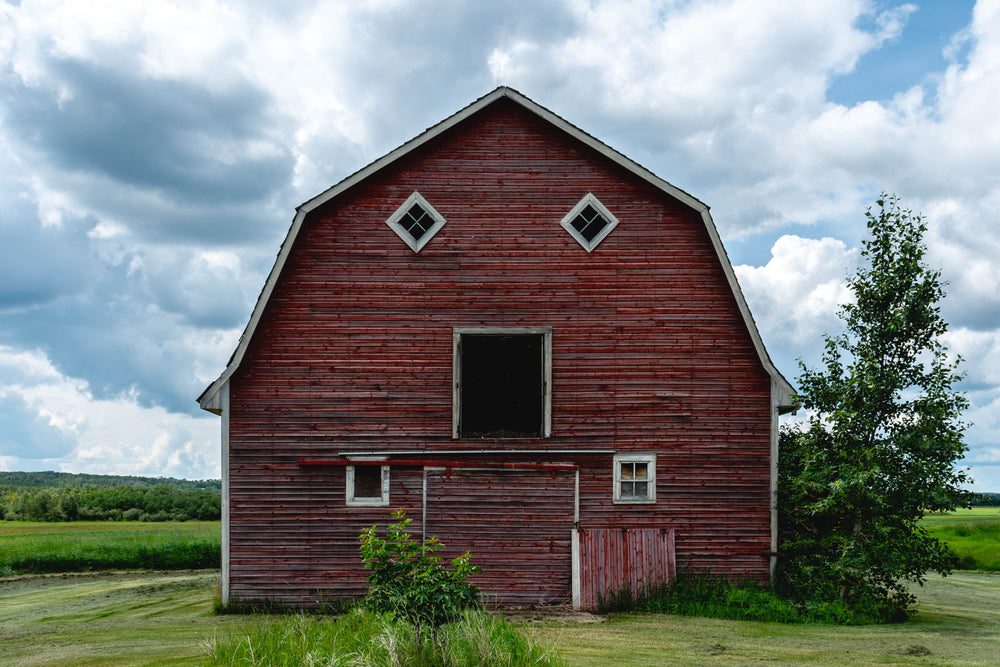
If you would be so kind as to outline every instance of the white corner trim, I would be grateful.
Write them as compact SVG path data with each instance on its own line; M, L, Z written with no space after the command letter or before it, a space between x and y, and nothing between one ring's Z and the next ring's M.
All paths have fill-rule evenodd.
M774 584L777 571L777 556L779 535L778 514L779 439L779 415L783 406L790 402L789 397L776 379L772 379L771 386L770 443L769 489L770 549L772 555L769 560L769 569L772 585Z
M218 393L219 408L222 419L221 432L221 567L220 595L223 606L228 606L230 599L230 479L229 467L230 433L229 383L225 382Z

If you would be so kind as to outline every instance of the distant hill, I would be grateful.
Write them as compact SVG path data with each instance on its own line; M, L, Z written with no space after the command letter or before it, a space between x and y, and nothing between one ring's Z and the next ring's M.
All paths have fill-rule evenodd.
M221 493L221 480L186 480L173 478L64 473L51 471L37 472L14 472L0 471L0 491L24 491L48 488L77 487L89 486L110 487L129 486L133 487L150 488L161 485L183 491L205 491Z

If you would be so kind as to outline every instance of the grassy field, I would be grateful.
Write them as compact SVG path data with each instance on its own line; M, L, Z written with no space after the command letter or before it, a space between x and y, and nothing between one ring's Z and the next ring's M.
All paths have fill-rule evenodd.
M205 642L231 626L254 622L249 617L215 616L212 610L213 591L218 581L217 572L182 571L166 573L144 573L41 575L0 580L0 665L201 665L206 654Z
M906 624L870 627L843 627L739 622L657 615L617 617L599 622L544 617L526 622L529 634L556 646L568 665L697 665L766 663L788 665L995 665L1000 654L1000 574L961 572L946 578L934 577L919 592L918 615ZM116 665L201 665L208 660L208 648L215 638L246 633L255 625L278 622L274 617L215 616L212 611L213 592L219 578L215 572L172 572L30 576L0 580L0 665Z
M918 614L908 623L884 626L787 625L666 616L621 616L600 624L544 623L535 630L555 645L571 665L616 665L615 655L622 656L624 665L655 665L776 664L787 665L995 665L1000 654L1000 575L962 572L949 577L931 579L919 593Z
M220 560L220 522L175 522L155 523L133 522L79 522L59 523L0 522L0 576L36 573L97 571L123 569L182 569L218 567Z
M924 518L923 522L930 535L947 543L960 558L959 569L971 569L1000 572L1000 507L975 507L947 513L930 515Z
M1000 507L994 506L979 506L950 512L930 514L924 517L923 522L929 529L945 525L967 524L983 521L1000 521Z
M764 663L798 665L993 665L1000 654L1000 573L959 571L946 578L934 576L918 590L918 612L911 622L888 626L850 627L742 622L657 615L624 615L592 622L549 616L521 620L536 639L556 646L568 665L696 665ZM215 570L35 575L0 578L0 665L204 665L209 661L209 647L219 638L239 636L284 619L266 616L217 616L211 611L219 574ZM98 570L97 560L81 561L80 553L140 554L133 545L218 539L219 523L81 523L35 524L0 521L0 567L34 552L62 553L64 562L90 562ZM928 529L960 550L983 544L996 556L1000 538L976 526L1000 524L1000 509L978 508L925 518Z

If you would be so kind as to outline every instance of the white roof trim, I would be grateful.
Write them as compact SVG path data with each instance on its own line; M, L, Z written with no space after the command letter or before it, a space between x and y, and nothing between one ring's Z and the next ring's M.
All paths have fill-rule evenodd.
M707 205L652 173L648 170L512 88L501 86L407 142L299 206L287 235L280 248L274 265L259 296L251 317L225 370L199 397L198 401L202 408L211 411L216 407L218 393L239 366L305 218L307 214L377 172L502 98L508 98L674 198L700 213L761 361L768 373L789 396L793 393L793 388L777 369L768 355L709 211Z

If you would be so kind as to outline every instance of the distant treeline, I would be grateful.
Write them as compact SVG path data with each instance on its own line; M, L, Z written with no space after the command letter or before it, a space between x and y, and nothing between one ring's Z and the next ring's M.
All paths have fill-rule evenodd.
M66 486L127 486L150 487L161 485L185 491L213 490L217 493L221 493L221 480L190 480L170 478L68 473L48 471L36 472L16 472L0 471L0 492L44 488L56 488Z
M1000 493L984 493L978 495L981 497L975 500L974 504L978 506L1000 506Z
M0 472L0 510L4 519L10 521L66 521L85 520L150 521L217 520L221 517L221 483L217 480L197 481L156 478L75 474L48 472Z

